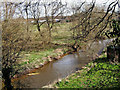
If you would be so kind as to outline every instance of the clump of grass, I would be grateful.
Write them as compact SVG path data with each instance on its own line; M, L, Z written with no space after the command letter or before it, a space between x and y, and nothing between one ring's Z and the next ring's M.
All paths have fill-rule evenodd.
M55 52L56 48L57 49L61 47L58 46L54 48L45 49L47 50L38 51L34 51L30 52L32 51L29 52L25 51L21 53L21 58L19 58L19 60L17 61L19 61L17 65L14 66L15 69L19 68L17 69L20 69L16 72L20 73L25 70L29 69L30 70L31 69L40 67L42 64L43 66L46 61L51 61L52 57L53 58L56 58L61 55L66 53L68 50L66 47L61 48L61 50L63 51L59 52ZM51 57L51 58L47 58L50 57Z
M61 82L57 82L54 86L60 88L120 88L120 64L114 65L116 64L112 64L106 61L107 62L103 61L107 58L105 57L107 56L103 55L102 58L97 59L96 61L92 62L85 66L86 68L83 69L71 75L67 78L62 80ZM102 61L99 61L100 60Z
M49 56L50 54L51 56L51 52L52 53L54 49L47 49L49 50L34 52L36 51L30 52L24 52L25 55L24 56L22 59L29 60L27 62L25 61L24 63L24 61L19 64L21 65L29 64L35 62L39 60L40 63L43 63L45 61L41 58ZM30 55L27 55L28 54Z

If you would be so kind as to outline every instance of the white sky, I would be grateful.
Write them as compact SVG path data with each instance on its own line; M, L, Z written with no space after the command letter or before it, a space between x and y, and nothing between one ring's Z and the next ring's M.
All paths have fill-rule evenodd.
M71 3L78 1L83 1L81 2L85 1L90 2L93 0L62 0L60 1ZM30 1L28 0L0 0L0 2L7 2L5 1L12 2L17 2L26 1ZM111 2L116 0L96 0L96 2L100 4L103 3L105 3L107 1ZM45 1L49 1L51 0L47 0ZM54 1L55 0L53 0L53 1ZM94 1L95 1L95 0L94 0Z
M89 3L92 2L93 0L61 0L63 3L67 2L68 3L68 6L70 5L70 6L76 3L79 4L80 2L83 2L85 1ZM104 5L104 3L106 3L107 2L106 6L108 6L112 2L117 0L96 0L96 4L98 4L98 5ZM30 0L0 0L0 2L22 2L22 1L30 1ZM55 0L41 0L41 1L50 2L50 1L55 1ZM37 0L33 0L33 1L37 1ZM116 8L116 10L119 10ZM95 0L94 1L95 1ZM119 0L120 1L120 0Z
M71 4L76 2L83 2L85 1L89 3L89 2L92 2L93 0L60 0L64 2L67 2ZM117 0L96 0L96 4L103 4L103 3L106 3L107 1L109 2L107 4L109 4L109 3ZM95 0L94 0L95 1Z
M78 3L79 4L80 2L83 2L85 1L89 3L89 2L96 1L96 4L99 4L99 5L104 5L104 3L106 3L107 2L107 4L106 4L108 6L111 2L116 1L116 0L61 0L64 3L64 2L67 2L68 3L68 6L70 5L70 6L76 3ZM22 2L22 1L30 1L30 0L0 0L0 2ZM55 0L41 0L41 1L46 1L46 2L55 1ZM37 1L37 0L32 0L32 1ZM117 0L118 1L118 0ZM119 1L120 1L120 0ZM107 1L108 1L108 2Z

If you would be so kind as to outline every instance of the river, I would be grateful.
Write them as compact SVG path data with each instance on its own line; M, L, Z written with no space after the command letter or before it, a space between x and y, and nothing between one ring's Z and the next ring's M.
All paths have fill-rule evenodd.
M73 73L78 70L82 68L85 64L89 63L95 56L95 54L99 54L100 55L105 47L106 47L107 44L113 40L114 39L110 39L108 40L104 40L96 42L93 42L90 47L89 49L88 47L86 51L84 51L80 50L79 52L72 54L67 55L62 58L62 59L55 61L52 62L47 64L43 67L39 69L37 69L34 73L30 75L30 74L19 78L16 80L14 82L15 87L20 88L20 87L23 88L40 88L46 85L50 84L59 79L64 78L72 73Z

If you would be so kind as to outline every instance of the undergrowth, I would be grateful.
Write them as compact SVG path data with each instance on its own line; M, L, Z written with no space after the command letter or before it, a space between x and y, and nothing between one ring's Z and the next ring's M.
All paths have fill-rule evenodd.
M58 88L120 88L120 63L116 64L112 64L108 61L107 60L106 56L104 55L100 58L99 58L85 66L85 68L81 70L80 70L66 78L61 81L56 83L54 86Z

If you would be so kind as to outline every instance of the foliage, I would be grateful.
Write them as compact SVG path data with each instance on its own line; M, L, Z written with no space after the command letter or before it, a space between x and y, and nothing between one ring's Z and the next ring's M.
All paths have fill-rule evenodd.
M111 64L108 62L104 62L105 58L104 60L104 56L101 60L103 61L100 62L99 60L92 62L85 66L87 67L83 69L79 71L78 71L75 73L71 75L67 78L62 80L62 81L56 83L55 86L59 88L120 88L120 64L117 65Z
M119 44L120 44L120 21L114 20L112 22L112 28L114 28L110 31L106 33L107 37L111 38L115 38L115 41L114 39L113 43L115 46Z

